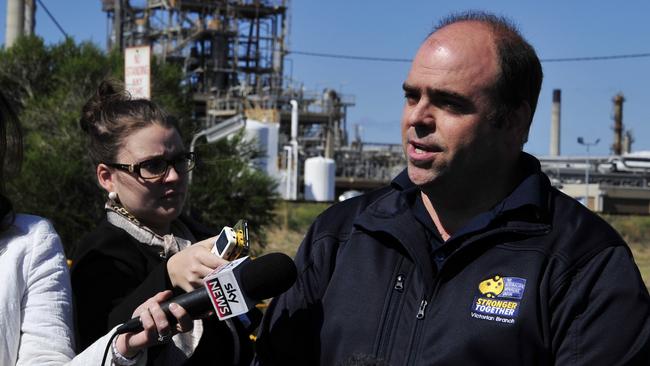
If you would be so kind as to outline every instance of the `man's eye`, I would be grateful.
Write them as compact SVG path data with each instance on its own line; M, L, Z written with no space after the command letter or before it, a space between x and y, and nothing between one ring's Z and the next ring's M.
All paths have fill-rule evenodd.
M452 100L441 100L438 104L439 107L454 113L460 114L464 114L468 112L468 107L456 101Z
M460 105L454 102L448 101L444 101L446 102L441 103L441 106L445 107L445 108L453 110L457 110L460 109Z
M408 93L408 92L404 94L404 97L409 105L417 104L419 97L416 95L412 93Z

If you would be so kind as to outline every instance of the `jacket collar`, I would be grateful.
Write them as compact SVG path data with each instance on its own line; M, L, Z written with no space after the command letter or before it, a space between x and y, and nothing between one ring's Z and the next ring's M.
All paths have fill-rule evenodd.
M551 209L549 200L550 182L547 176L541 170L539 161L531 155L522 152L519 161L519 165L523 178L510 194L489 210L478 215L472 219L452 237L452 239L478 232L484 232L497 227L516 227L518 231L528 231L532 232L544 231L550 223L550 214Z
M539 160L533 156L522 151L519 160L519 168L525 173L521 174L525 177L521 182L506 199L496 206L502 211L506 211L518 208L525 205L531 205L541 209L548 209L546 189L549 184L548 179L541 171L541 166ZM407 192L418 187L410 180L406 168L401 173L396 176L390 184L397 191Z
M547 176L541 172L539 161L534 157L522 151L520 159L520 167L523 171L524 178L512 193L490 210L476 216L451 239L458 238L478 232L486 233L493 229L504 230L511 230L534 235L547 231L550 225L549 219L551 210L549 197L550 183ZM419 225L408 204L407 197L418 192L419 188L410 180L406 168L391 183L392 191L373 202L355 221L355 225L371 232L383 232L396 238L410 254L415 261L427 268L431 267L428 245L416 245L427 242L426 234Z

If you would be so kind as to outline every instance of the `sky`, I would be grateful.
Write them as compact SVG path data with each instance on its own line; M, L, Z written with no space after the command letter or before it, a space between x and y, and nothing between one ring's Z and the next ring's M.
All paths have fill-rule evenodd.
M586 156L586 147L577 143L578 136L589 142L601 139L598 144L590 148L590 155L607 156L613 141L613 97L620 92L625 98L623 113L624 129L632 131L634 138L633 151L650 150L650 57L640 57L591 61L559 62L543 61L552 59L625 55L650 53L650 2L642 0L617 1L557 0L544 1L510 0L477 1L465 0L444 1L426 0L395 1L327 0L290 0L289 5L290 28L288 49L303 52L411 60L422 41L439 19L451 13L471 9L486 10L510 18L536 50L542 62L544 79L537 109L525 150L537 156L547 156L549 151L552 91L557 88L562 90L561 153L567 156ZM308 89L321 91L327 88L333 88L354 99L356 106L349 108L347 121L350 137L354 137L353 126L359 124L363 142L400 143L400 120L404 100L401 86L410 66L408 62L382 62L308 56L294 53L288 55L286 74ZM77 41L90 40L105 49L107 21L99 0L41 0L66 32ZM48 43L59 43L64 37L42 8L37 6L36 33ZM4 43L6 4L4 0L0 6L0 42Z

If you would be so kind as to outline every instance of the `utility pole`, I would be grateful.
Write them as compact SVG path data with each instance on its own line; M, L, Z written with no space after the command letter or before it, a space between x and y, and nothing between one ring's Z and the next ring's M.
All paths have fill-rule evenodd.
M584 205L589 208L589 182L590 160L590 147L598 144L600 140L599 138L593 142L589 142L585 141L582 137L578 137L577 142L582 145L586 146L587 155L586 159L585 176L585 198Z

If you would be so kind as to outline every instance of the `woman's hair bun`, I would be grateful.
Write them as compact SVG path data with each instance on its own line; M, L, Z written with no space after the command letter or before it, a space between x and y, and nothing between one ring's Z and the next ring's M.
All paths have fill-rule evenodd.
M113 80L105 80L100 83L93 96L86 102L81 111L80 126L84 132L92 134L99 133L104 129L102 125L103 121L102 115L107 111L113 110L109 107L117 103L131 100L130 96L118 82Z

